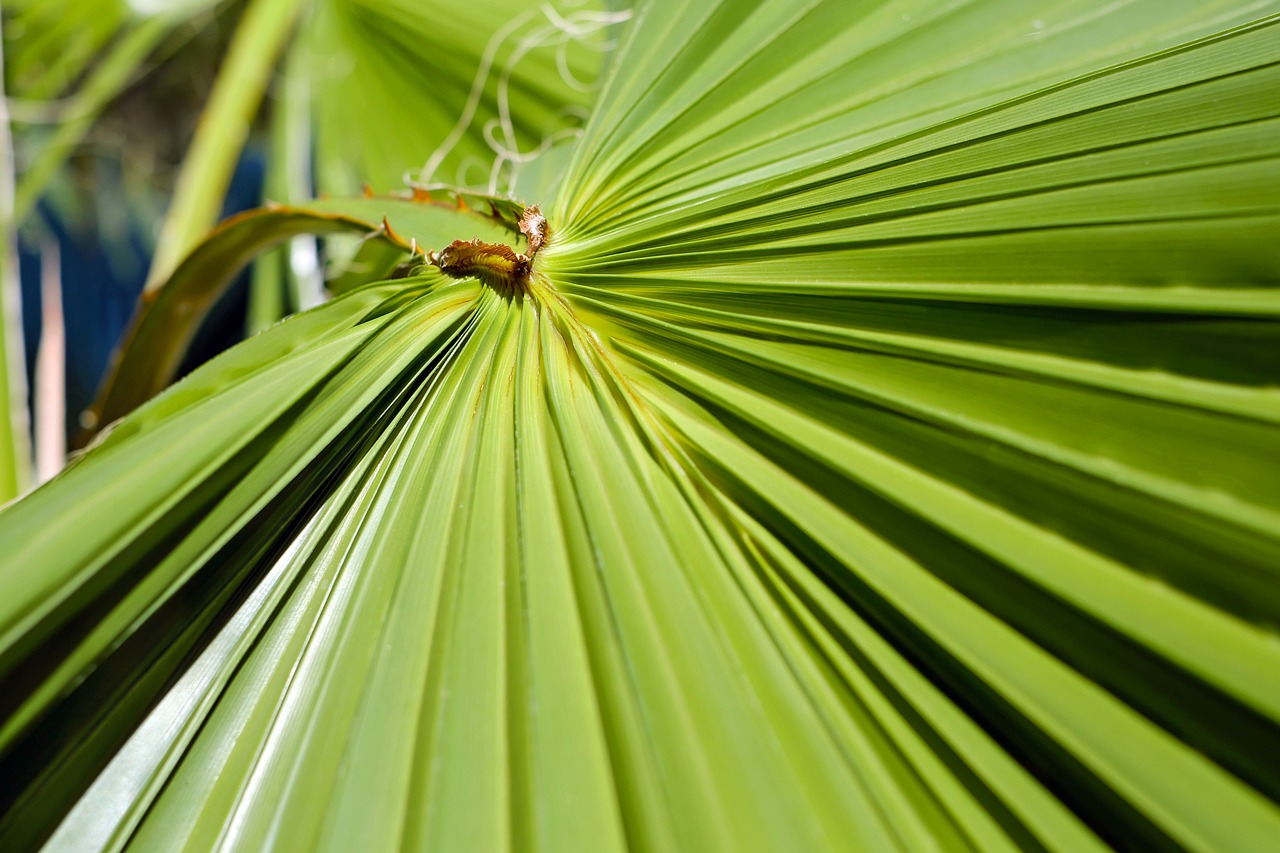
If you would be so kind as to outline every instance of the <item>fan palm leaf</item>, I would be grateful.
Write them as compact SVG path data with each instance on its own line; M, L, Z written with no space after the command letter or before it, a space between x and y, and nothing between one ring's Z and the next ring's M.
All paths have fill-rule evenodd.
M441 253L407 277L358 287L227 352L128 415L59 477L0 514L8 556L0 576L0 747L7 842L104 847L839 849L1267 849L1280 834L1276 565L1280 565L1277 230L1280 225L1280 4L1147 2L669 2L649 0L627 28L581 141L562 150L563 177L540 203L551 233L541 249L511 229L508 255L533 259L527 279L478 263L466 277ZM352 201L352 227L368 229L385 201ZM448 241L415 225L396 231L440 251ZM458 240L474 237L468 211L453 211Z

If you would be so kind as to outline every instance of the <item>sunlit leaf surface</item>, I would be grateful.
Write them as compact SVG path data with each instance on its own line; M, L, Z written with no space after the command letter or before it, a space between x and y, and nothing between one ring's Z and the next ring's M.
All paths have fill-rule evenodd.
M527 286L512 294L434 271L356 289L232 349L129 416L60 477L0 515L6 558L0 577L0 846L25 846L53 832L53 847L368 849L1099 849L1270 850L1280 835L1279 685L1280 447L1280 4L1269 2L657 2L639 7L562 183L540 203L552 230Z

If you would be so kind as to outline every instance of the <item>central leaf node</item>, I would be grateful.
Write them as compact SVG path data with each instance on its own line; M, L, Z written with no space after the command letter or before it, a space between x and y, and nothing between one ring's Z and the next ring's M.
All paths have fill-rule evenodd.
M428 262L437 267L444 273L456 278L474 277L493 287L504 290L524 287L528 282L533 260L527 255L515 252L512 248L504 244L485 243L479 240L463 241L458 239L439 253L428 252Z
M545 242L548 234L546 219L541 214L537 206L529 206L521 212L518 228L528 241L528 253L519 253L506 244L484 242L478 239L455 241L438 253L428 251L426 260L447 275L457 278L475 277L490 286L505 292L527 287L532 271L534 257Z

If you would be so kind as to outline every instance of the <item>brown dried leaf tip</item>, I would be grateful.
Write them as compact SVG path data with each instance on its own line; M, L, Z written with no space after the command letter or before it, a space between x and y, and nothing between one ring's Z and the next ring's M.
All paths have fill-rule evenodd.
M400 235L393 230L386 215L384 214L381 225L381 229L388 239L397 244L404 245L408 245Z
M532 205L523 210L518 225L519 231L528 239L528 255L531 260L544 244L548 235L547 222L536 205Z
M545 243L548 232L546 220L541 214L537 206L530 206L522 211L518 226L520 231L528 240L528 253L517 253L508 245L486 243L476 239L468 241L457 240L440 252L427 252L427 261L446 274L456 278L475 277L489 285L501 290L523 289L529 280L534 256Z

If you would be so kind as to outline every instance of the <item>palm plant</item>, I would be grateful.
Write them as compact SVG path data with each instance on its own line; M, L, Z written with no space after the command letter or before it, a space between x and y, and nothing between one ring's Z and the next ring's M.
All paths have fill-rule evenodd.
M1275 634L1280 546L1280 298L1280 3L1186 2L642 0L610 56L586 126L513 175L498 168L472 186L277 205L225 223L187 253L206 215L169 229L171 248L99 404L104 431L59 477L0 512L1 844L60 848L803 849L1268 849L1280 835L1280 647ZM297 234L338 232L364 239L332 300L270 327L168 387L197 317L240 264ZM561 86L536 68L509 107L458 86L463 111L490 104L489 136L515 131L522 97L551 118ZM457 37L456 51L483 61L494 26ZM520 143L556 135L538 118ZM447 118L429 132L450 143Z

